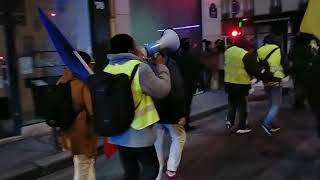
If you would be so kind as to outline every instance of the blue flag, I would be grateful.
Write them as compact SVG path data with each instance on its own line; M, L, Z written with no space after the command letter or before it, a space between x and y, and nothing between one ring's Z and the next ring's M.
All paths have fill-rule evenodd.
M38 12L42 23L45 27L57 51L65 65L80 79L85 82L86 82L89 75L93 74L91 70L87 65L85 62L64 36L54 24L54 23L50 21L50 20L40 8L38 8Z

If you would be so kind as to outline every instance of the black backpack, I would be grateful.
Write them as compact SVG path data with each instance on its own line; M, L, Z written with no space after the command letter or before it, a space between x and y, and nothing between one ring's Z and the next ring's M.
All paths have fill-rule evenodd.
M158 113L161 120L157 123L164 124L174 124L178 123L179 119L185 116L186 114L185 109L186 109L184 82L179 68L178 65L174 59L168 57L166 65L169 70L170 74L171 82L171 89L169 94L164 98L156 99L154 97L154 102ZM153 64L152 65L153 69L155 69L157 65Z
M258 79L258 80L267 81L273 78L273 74L270 70L270 66L268 62L268 60L275 51L279 49L280 48L275 48L267 55L265 59L259 59L257 53L257 51L251 52L253 53L248 53L244 56L243 60L245 67L245 68L249 75L250 75Z
M123 73L116 75L104 72L100 72L96 74L92 75L88 78L88 83L91 93L92 100L94 113L95 125L95 131L98 135L108 137L114 136L124 132L129 128L133 121L135 114L135 107L131 87L132 82L138 69L139 64L134 67L130 77Z
M79 113L76 113L73 107L73 103L71 91L71 81L70 81L66 83L61 83L53 87L48 87L47 92L47 98L48 102L47 105L47 118L46 122L49 126L54 127L59 127L63 130L67 129L71 127L78 114Z

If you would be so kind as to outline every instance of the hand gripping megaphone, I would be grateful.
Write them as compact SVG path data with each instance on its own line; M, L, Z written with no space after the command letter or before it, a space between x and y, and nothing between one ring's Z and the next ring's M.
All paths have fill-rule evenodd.
M160 51L165 50L169 50L170 52L174 52L178 50L180 47L180 38L179 36L174 30L170 29L166 29L163 33L161 39L155 42L145 46L145 49L147 53L148 57L150 57L154 54Z

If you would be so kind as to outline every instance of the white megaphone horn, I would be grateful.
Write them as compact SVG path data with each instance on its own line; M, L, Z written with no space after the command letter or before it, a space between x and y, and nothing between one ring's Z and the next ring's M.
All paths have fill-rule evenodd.
M150 57L154 54L160 51L165 50L169 50L170 52L174 52L178 50L180 47L180 38L178 34L172 29L166 29L163 33L161 39L155 42L145 46L145 49L147 52L148 57Z

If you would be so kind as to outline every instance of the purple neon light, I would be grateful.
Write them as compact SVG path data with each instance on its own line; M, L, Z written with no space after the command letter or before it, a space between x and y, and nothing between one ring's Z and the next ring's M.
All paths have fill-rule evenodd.
M190 25L190 26L176 27L171 29L176 30L189 29L193 28L197 28L201 26L202 25ZM166 31L164 29L160 29L156 31L161 32Z

